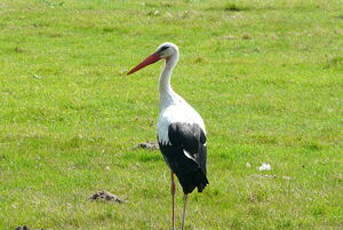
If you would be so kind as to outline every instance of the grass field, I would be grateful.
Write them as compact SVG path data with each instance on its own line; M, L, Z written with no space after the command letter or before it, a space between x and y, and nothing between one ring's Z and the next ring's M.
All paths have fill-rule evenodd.
M343 2L339 0L248 0L216 1L202 0L148 1L72 0L1 0L0 5L0 229L14 229L25 224L33 229L72 230L76 229L163 230L170 227L170 207L169 172L159 152L133 148L140 142L155 140L159 101L157 83L161 63L147 68L132 76L126 77L126 71L152 52L161 42L170 41L176 43L181 51L181 59L174 73L173 88L188 100L203 116L208 129L209 165L208 169L210 185L202 194L191 194L186 230L240 229L343 229ZM100 190L107 190L127 200L126 204L118 204L88 201L88 197ZM261 172L257 169L264 162L270 163L273 170ZM181 215L182 193L178 186L178 211Z

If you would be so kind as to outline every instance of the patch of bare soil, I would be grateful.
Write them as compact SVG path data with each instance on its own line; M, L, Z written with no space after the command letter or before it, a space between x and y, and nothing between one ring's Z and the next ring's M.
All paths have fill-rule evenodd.
M14 229L16 230L31 230L28 226L24 225L23 226L19 226ZM38 229L36 230L45 230L42 228Z
M98 200L109 201L119 203L125 203L126 201L111 193L106 191L99 191L89 197L89 199L94 200Z
M150 141L146 142L140 143L136 146L136 148L140 148L152 150L158 150L159 148L159 146L157 142L148 142Z

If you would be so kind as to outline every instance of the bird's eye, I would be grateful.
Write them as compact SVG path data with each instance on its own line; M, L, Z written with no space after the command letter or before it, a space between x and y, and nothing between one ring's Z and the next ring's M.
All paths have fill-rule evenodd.
M169 48L168 46L162 46L160 49L160 51L163 51Z

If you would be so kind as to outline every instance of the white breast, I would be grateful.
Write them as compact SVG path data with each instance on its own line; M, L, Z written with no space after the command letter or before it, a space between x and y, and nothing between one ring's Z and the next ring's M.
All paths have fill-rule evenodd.
M192 124L198 124L206 134L205 127L205 126L203 121L199 114L189 105L184 103L179 103L181 104L173 104L168 106L164 109L161 112L159 117L158 126L158 134L159 142L165 145L169 145L168 129L170 124L177 122L187 123Z

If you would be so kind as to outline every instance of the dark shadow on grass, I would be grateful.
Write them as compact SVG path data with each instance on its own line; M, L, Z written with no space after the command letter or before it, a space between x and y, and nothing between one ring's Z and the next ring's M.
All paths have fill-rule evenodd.
M224 11L235 11L233 12L245 11L250 10L248 9L250 8L246 7L239 6L233 3L229 3L231 4L226 4L224 8Z
M206 9L208 11L217 11L234 12L238 12L252 10L253 8L245 6L243 6L233 3L226 3L225 5L219 6L213 6Z

